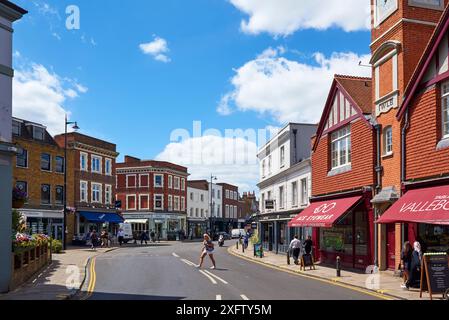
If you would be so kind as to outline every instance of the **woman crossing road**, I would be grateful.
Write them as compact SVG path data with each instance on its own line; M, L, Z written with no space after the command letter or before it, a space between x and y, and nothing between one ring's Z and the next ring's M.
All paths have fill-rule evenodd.
M203 247L202 252L200 258L200 264L196 266L198 267L196 268L201 268L203 264L205 256L208 255L211 260L213 265L210 269L216 269L216 263L213 255L214 249L214 245L209 235L208 234L204 234L203 239L204 237L203 243Z

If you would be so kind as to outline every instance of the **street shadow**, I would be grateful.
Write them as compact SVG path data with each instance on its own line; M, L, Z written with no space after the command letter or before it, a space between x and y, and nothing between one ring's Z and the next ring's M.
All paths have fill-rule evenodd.
M175 296L171 296L149 295L138 294L116 293L100 292L96 292L86 300L91 301L95 301L99 300L103 301L107 300L122 301L149 301L147 300L156 301L172 301L185 300L187 297ZM72 300L82 300L82 297L87 293L82 292L76 296L78 297Z

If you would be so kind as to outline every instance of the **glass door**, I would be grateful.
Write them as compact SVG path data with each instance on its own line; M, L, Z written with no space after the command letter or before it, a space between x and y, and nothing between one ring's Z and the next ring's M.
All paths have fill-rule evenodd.
M58 240L62 240L63 236L63 225L61 224L52 224L51 228L51 232L50 235L53 239Z

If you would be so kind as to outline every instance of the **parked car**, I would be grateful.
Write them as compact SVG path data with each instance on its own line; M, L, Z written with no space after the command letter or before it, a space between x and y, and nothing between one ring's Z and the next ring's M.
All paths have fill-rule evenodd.
M242 237L246 235L246 233L245 229L234 229L231 231L231 235L232 239L236 239L240 238L241 235Z

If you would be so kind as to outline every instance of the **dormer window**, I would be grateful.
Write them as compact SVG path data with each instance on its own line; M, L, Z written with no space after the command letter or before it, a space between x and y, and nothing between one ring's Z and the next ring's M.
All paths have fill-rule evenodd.
M45 134L45 130L43 128L39 127L33 126L33 138L37 140L43 141L44 139Z
M21 123L17 121L13 121L12 126L12 131L13 135L20 136L21 134Z

